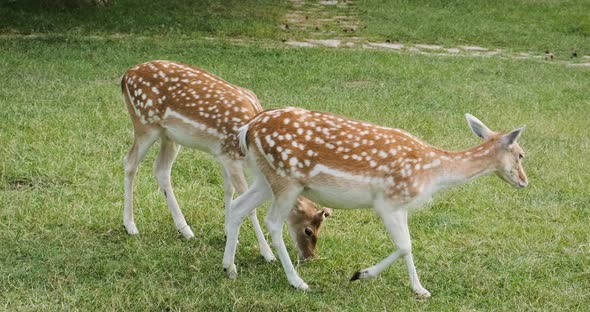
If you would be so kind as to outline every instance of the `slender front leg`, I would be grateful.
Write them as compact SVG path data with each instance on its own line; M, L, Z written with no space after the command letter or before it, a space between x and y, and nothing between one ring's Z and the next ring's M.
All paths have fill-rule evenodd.
M420 297L424 298L428 298L432 295L427 289L422 286L419 280L417 272L413 261L413 257L411 253L409 253L404 256L410 279L410 283L411 287L416 294Z
M267 262L272 262L276 259L265 237L257 217L256 208L250 212L248 216L252 223L254 231L258 241L259 249L261 254Z
M167 204L171 213L177 229L187 240L195 237L191 229L188 225L175 197L171 184L171 169L174 161L180 149L178 145L171 140L163 136L161 142L161 147L154 166L154 174L166 199Z
M301 186L288 186L279 193L275 191L272 206L267 215L265 223L271 235L273 244L278 253L283 268L291 285L298 289L306 290L310 288L308 286L300 277L294 268L283 240L283 226L284 222L287 218L290 211L294 206L298 197L302 190Z
M224 185L226 184L225 179L226 179L225 174L227 174L227 178L235 188L240 195L246 192L248 186L244 174L242 162L241 160L223 159L221 161L224 168ZM256 214L256 209L253 209L249 214L249 218L252 223L258 243L260 252L267 262L276 260L276 259L264 235ZM226 219L225 217L226 228L231 212L231 203L233 196L233 188L232 191L232 195L228 197L227 188L226 186Z
M270 198L272 194L268 185L263 177L257 177L250 189L232 202L231 211L225 232L227 236L225 252L224 251L223 265L224 271L227 271L230 278L237 278L237 270L234 262L240 228L245 217L257 207Z
M415 268L411 252L411 241L407 221L407 211L400 209L392 209L388 207L383 203L379 203L375 205L375 209L383 221L385 226L398 248L399 249L380 262L373 266L356 272L351 279L351 281L358 279L366 279L375 277L392 264L399 256L404 256L409 275L410 283L412 289L418 296L426 298L430 296L430 292L423 287L420 282Z
M133 181L139 165L144 158L147 152L161 134L157 131L148 131L141 134L136 133L133 145L123 160L125 173L124 182L124 225L129 235L134 235L139 233L134 221L133 208Z

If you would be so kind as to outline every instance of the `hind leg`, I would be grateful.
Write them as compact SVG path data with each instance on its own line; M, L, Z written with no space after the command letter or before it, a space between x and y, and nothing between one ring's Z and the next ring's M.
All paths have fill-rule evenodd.
M134 221L133 208L133 181L139 165L149 149L160 136L160 132L156 130L139 133L136 131L134 142L131 148L123 160L125 173L124 182L124 224L128 234L133 235L138 234L138 231Z
M235 190L234 186L233 186L229 168L225 161L221 161L223 168L223 180L224 194L225 216L224 229L228 228L227 227L231 211L231 206Z
M163 193L166 199L167 204L169 208L178 231L187 239L194 237L194 235L191 229L188 225L175 197L171 184L171 169L181 147L165 136L162 136L160 151L154 165L154 174Z

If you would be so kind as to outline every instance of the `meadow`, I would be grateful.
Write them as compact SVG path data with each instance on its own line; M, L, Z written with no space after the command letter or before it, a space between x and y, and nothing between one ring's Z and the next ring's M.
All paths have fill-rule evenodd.
M280 39L290 36L276 27L292 5L288 2L228 1L176 1L134 11L131 1L117 1L107 10L116 16L83 7L46 7L25 1L0 3L0 298L0 309L7 310L258 311L283 310L361 311L392 310L460 311L501 310L585 311L590 304L590 166L589 111L590 69L536 60L519 60L503 58L443 57L362 49L294 48L283 46ZM428 300L417 300L410 289L405 264L399 260L376 279L349 283L352 273L380 261L395 249L379 218L370 210L337 210L326 222L320 239L318 259L295 264L301 276L312 287L310 292L295 291L288 283L280 263L266 263L260 254L249 222L242 229L236 259L239 271L238 280L229 280L221 268L225 240L223 230L223 196L220 167L210 155L184 148L175 164L172 176L176 196L197 238L187 242L178 234L152 172L155 147L141 166L135 187L136 222L141 235L134 237L127 235L122 223L123 197L122 159L132 143L132 128L120 95L119 78L129 66L153 59L168 59L203 67L235 84L254 90L265 108L295 106L325 111L406 130L437 147L459 150L479 143L462 116L469 111L494 130L509 130L522 125L528 126L519 142L528 154L525 163L530 185L517 191L493 175L436 195L432 203L410 216L414 260L422 283L434 295ZM478 30L497 23L502 42L484 32L465 39L467 43L526 51L541 47L521 39L527 32L502 32L507 22L494 16L471 20ZM387 6L377 1L358 1L359 17L367 37L387 39L372 23ZM588 32L582 27L579 33L544 33L556 37L560 50L577 49L590 55ZM423 29L406 40L420 42L457 42L451 31L434 34ZM510 11L530 19L544 12L551 3L534 5ZM578 11L566 10L559 18L586 26ZM292 259L297 254L289 240L288 246ZM123 26L119 22L126 11L130 14ZM584 7L586 2L573 2L573 7ZM161 22L149 23L151 16ZM503 10L501 2L493 10ZM441 13L440 19L453 19Z

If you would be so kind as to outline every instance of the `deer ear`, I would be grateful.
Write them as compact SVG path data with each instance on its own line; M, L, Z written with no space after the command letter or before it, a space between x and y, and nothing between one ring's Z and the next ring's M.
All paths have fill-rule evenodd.
M294 210L295 210L298 212L302 212L306 211L308 205L312 204L310 201L305 198L301 197L300 196L297 200Z
M317 219L325 220L326 218L330 216L332 212L330 208L324 208L320 210L315 215Z
M507 134L502 137L500 142L504 145L507 146L509 146L515 143L520 136L524 130L526 126L521 127Z
M474 133L479 137L485 140L489 138L493 133L486 125L477 118L472 115L466 112L465 116L468 122L468 124L473 133Z

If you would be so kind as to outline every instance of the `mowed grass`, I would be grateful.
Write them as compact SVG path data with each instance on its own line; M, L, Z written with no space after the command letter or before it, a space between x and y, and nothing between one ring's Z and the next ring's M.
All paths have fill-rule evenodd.
M7 310L324 310L328 311L423 310L585 310L590 303L589 184L588 94L589 70L533 61L431 57L374 51L285 49L267 40L237 45L203 36L275 40L295 35L276 28L292 3L267 1L115 1L112 7L101 9L34 1L0 2L0 32L11 35L0 39L0 308ZM434 294L430 300L418 301L412 295L404 262L399 260L375 280L349 283L352 272L373 265L395 250L379 219L369 210L336 211L326 224L319 244L320 258L296 266L313 291L297 292L290 287L279 263L264 263L248 221L242 229L237 257L239 279L230 281L220 269L225 241L223 233L223 199L220 168L210 156L185 148L174 166L173 181L178 199L198 239L185 241L177 232L151 172L156 146L138 173L135 193L136 219L141 236L129 237L122 226L123 192L122 158L132 143L131 127L119 93L118 79L129 66L152 59L169 59L201 66L236 84L255 90L266 108L291 105L327 111L388 126L403 128L437 146L459 150L479 142L469 130L462 114L473 113L496 131L527 125L521 143L528 155L525 163L531 186L518 192L492 175L436 196L431 207L413 213L410 222L416 265L423 284ZM358 33L371 39L452 45L469 44L525 51L548 48L561 54L573 49L588 55L587 2L575 1L562 5L551 2L434 2L360 1L353 4L363 27ZM291 242L287 242L293 259L296 255ZM339 14L343 8L325 8ZM42 35L25 38L22 34Z
M488 58L441 58L375 51L265 48L249 45L233 46L217 40L167 38L87 39L79 37L49 36L35 39L1 39L0 44L2 74L0 78L0 307L7 310L241 310L321 310L325 311L428 310L585 310L590 304L589 162L588 107L589 70L545 63ZM527 154L525 166L531 186L517 191L493 175L436 196L430 208L418 211L410 217L414 259L423 285L433 293L431 300L416 300L410 289L405 264L399 260L374 280L350 283L349 279L354 271L374 264L396 250L378 218L369 210L338 210L327 220L319 245L319 259L296 265L300 275L311 285L311 292L296 291L289 285L279 262L265 263L260 254L249 222L242 228L237 256L238 280L229 280L220 268L225 243L223 231L223 199L220 168L210 156L185 148L173 168L173 183L183 211L198 238L187 242L177 232L151 172L156 148L151 151L138 174L135 192L136 219L141 235L128 237L122 224L123 196L122 158L132 143L131 126L119 92L118 79L129 66L152 59L170 59L201 66L236 84L255 90L266 108L290 105L331 112L388 126L403 128L432 144L449 149L463 149L479 142L466 125L463 114L469 111L495 130L509 130L524 124L528 126L520 141ZM296 255L291 242L287 244L293 259Z
M554 52L558 57L568 59L573 49L579 53L590 54L590 9L590 1L544 1L530 0L518 1L502 0L498 1L472 0L433 1L429 0L408 1L400 0L362 0L357 3L358 8L365 13L363 17L366 27L361 32L364 36L401 42L430 43L441 44L450 47L460 45L477 45L492 49L501 48L522 51L541 52L547 49Z

